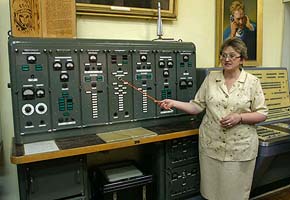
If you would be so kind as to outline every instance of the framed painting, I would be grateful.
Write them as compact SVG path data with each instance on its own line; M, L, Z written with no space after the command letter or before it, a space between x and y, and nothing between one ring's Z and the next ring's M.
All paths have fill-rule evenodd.
M135 1L129 0L76 0L76 8L77 14L82 15L93 15L104 16L119 17L140 18L153 19L157 18L158 10L157 12L158 1L161 5L161 11L162 19L175 20L177 16L177 0L139 0Z
M262 6L263 0L216 0L216 62L216 66L220 66L219 53L219 49L224 40L231 37L238 37L242 39L245 43L247 47L248 51L248 58L244 64L244 66L260 66L262 63L262 13Z

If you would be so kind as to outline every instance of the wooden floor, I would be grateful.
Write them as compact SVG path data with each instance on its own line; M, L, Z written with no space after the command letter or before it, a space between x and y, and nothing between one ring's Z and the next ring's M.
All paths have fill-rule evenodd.
M290 185L288 186L266 194L259 197L252 198L251 200L290 200Z

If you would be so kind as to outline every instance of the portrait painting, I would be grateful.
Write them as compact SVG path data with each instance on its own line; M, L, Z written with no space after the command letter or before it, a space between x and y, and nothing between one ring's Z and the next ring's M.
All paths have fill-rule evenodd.
M175 20L177 16L177 0L139 0L135 1L129 0L76 0L76 9L78 15L93 15L115 17L140 18L151 19L155 19L157 16L157 10L158 2L160 2L161 12L162 18L166 20Z
M219 65L219 49L224 40L230 38L237 37L243 40L247 47L248 53L248 58L243 66L257 66L261 65L262 57L261 58L262 52L262 0L217 0L216 8L216 12L217 16L216 20L216 35L217 39L216 46L216 65Z

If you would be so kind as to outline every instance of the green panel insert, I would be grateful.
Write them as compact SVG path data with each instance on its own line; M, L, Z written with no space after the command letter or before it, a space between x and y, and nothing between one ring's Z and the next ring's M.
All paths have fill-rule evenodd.
M58 100L59 107L59 111L65 111L65 99L62 97L61 96Z
M84 76L85 82L91 82L91 77L90 76L86 76L85 78Z
M172 93L171 89L168 89L167 92L167 98L172 98Z
M103 77L104 76L100 75L96 77L96 80L99 81L103 81Z
M22 71L29 71L29 65L22 65L21 67Z
M43 66L39 64L36 64L35 67L35 71L42 71L43 70Z
M63 115L64 116L66 117L70 115L69 112L64 112Z
M147 75L147 80L152 80L152 75L153 74L149 73Z
M73 110L73 101L72 97L68 97L67 100L67 110Z
M137 80L142 80L142 75L141 74L137 74L136 77Z
M63 97L67 97L68 95L68 91L62 91L62 95Z

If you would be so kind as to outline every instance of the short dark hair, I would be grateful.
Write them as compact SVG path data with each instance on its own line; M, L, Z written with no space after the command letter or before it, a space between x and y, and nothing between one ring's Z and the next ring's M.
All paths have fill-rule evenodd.
M220 49L220 56L225 48L230 46L241 55L241 58L246 59L248 58L247 52L247 48L245 44L240 38L236 37L232 38L230 38L226 40L225 40Z

